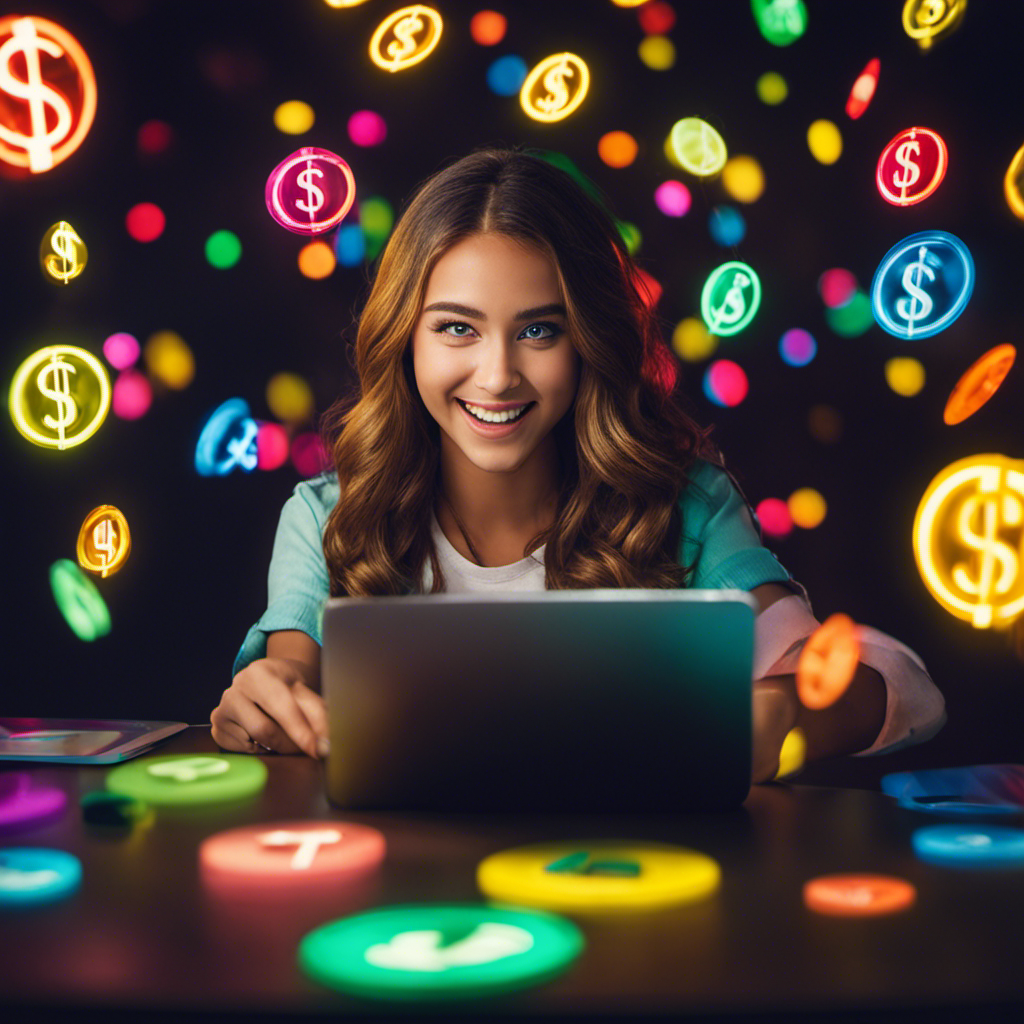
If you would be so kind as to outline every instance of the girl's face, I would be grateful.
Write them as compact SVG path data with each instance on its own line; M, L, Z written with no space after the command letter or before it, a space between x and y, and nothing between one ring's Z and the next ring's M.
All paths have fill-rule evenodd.
M472 236L452 247L436 264L428 281L423 307L412 338L415 380L423 402L447 438L478 468L494 472L508 472L519 468L572 406L578 386L579 357L566 332L566 318L554 265L542 252L526 248L505 236L491 233ZM504 437L485 436L475 430L459 401L480 405L535 403L516 430Z

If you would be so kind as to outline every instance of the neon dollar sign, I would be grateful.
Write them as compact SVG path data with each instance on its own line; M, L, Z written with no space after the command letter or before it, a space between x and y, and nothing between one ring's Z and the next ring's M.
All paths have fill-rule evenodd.
M920 286L921 274L924 273L931 281L935 281L935 272L926 264L927 247L923 246L919 250L919 259L905 268L902 278L903 288L912 295L909 300L905 297L900 297L895 304L898 315L908 321L908 338L913 335L915 320L926 318L932 310L933 303L930 297ZM916 307L919 300L922 308Z
M900 189L900 199L905 201L907 189L916 183L920 177L920 169L918 165L911 157L911 153L920 156L920 144L916 140L915 134L911 133L910 139L901 143L896 152L895 159L905 171L903 178L898 171L893 173L893 185Z
M714 321L712 331L721 326L736 323L744 316L746 305L742 288L751 283L750 278L742 272L735 272L731 286L725 296L721 306L712 313Z
M307 203L300 199L295 202L296 207L309 215L310 223L314 222L314 214L323 206L325 197L322 191L312 180L313 176L323 177L323 172L319 167L314 167L311 160L307 160L307 166L297 177L296 181L299 187L305 190L307 195Z
M114 532L113 527L109 519L103 519L93 527L93 544L97 553L101 553L105 556L102 564L105 570L111 565L115 554Z
M45 264L47 272L56 279L66 283L78 274L79 268L77 245L82 244L82 240L67 222L61 221L51 236L50 242L55 254L51 254L46 257Z
M980 629L991 625L993 617L992 598L1007 594L1016 581L1019 573L1019 561L1014 549L996 537L1001 525L1019 526L1024 518L1024 508L1016 495L989 490L983 483L981 490L988 492L972 495L963 503L958 518L959 537L966 546L979 553L977 579L972 578L963 564L954 565L951 572L953 582L965 593L977 598L978 603L973 612L973 624ZM982 533L972 530L972 523L980 509L982 517ZM1001 481L994 480L988 483L999 488ZM997 561L1000 569L998 578L994 578Z
M391 41L387 47L387 55L393 59L396 65L416 50L415 34L424 28L424 23L416 12L401 19L394 27L393 32L396 39Z
M31 134L27 136L0 124L0 135L8 144L24 148L27 152L31 171L38 172L49 170L53 165L53 148L69 134L72 126L71 110L64 98L42 81L39 55L41 50L55 58L63 57L64 51L56 42L37 36L34 20L30 18L22 18L12 23L12 36L0 48L0 90L27 101L29 107ZM12 74L10 67L13 56L23 54L27 76L23 81ZM47 132L46 106L53 108L57 123Z
M922 27L929 27L939 22L946 13L947 7L945 0L923 0L915 12L915 19L918 25Z
M64 362L63 358L53 352L49 362L43 365L36 377L36 384L42 394L56 402L58 406L58 416L55 420L48 412L42 418L43 424L58 433L60 450L65 447L66 430L74 421L78 414L77 404L69 392L69 379L68 374L76 372L75 367L68 363ZM52 372L53 378L53 388L47 386L47 379Z
M544 75L543 84L548 93L537 101L537 107L548 114L565 107L569 100L569 95L564 83L564 79L567 75L572 76L573 70L564 58L561 62L550 69Z

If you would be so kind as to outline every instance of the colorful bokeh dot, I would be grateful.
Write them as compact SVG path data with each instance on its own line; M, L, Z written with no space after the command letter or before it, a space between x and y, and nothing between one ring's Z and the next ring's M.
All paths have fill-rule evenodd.
M163 211L153 203L144 202L135 205L128 212L126 216L126 227L129 234L135 241L146 243L153 241L161 236L164 230L166 221Z
M754 157L747 155L737 155L728 159L722 170L722 184L725 191L735 200L745 203L753 203L763 194L765 186L764 174L760 164Z
M362 262L366 255L366 240L362 227L358 224L342 224L337 233L335 241L335 252L338 262L347 267L356 266Z
M647 35L640 43L638 47L638 54L641 61L647 68L657 71L664 71L673 67L676 62L676 49L671 39L662 35Z
M150 408L152 401L152 388L146 375L135 369L129 368L119 373L112 386L111 399L111 409L115 416L124 420L135 420L141 418Z
M650 35L662 35L668 32L674 27L676 20L676 13L672 6L664 0L651 0L639 8L637 13L638 21L643 32Z
M348 121L347 127L349 136L353 144L363 147L371 147L379 145L385 141L387 134L387 127L384 118L378 113L368 110L361 110L352 114Z
M783 333L780 339L779 346L780 355L784 362L792 366L805 366L814 359L817 349L817 343L809 332L801 328L791 328Z
M923 389L925 382L925 369L923 365L918 359L910 357L894 357L885 362L884 371L886 381L891 390L897 394L906 397L912 397L916 395Z
M757 95L762 102L771 106L780 104L788 97L788 86L783 76L775 72L766 72L757 79L756 86Z
M175 390L183 390L192 382L195 372L194 358L190 348L180 335L170 329L156 332L148 338L142 353L149 374L168 388Z
M482 46L491 46L499 44L505 36L507 29L507 20L501 13L491 10L482 10L473 15L470 21L470 34L474 42Z
M841 133L838 128L833 122L826 119L820 119L813 122L810 126L807 133L807 141L811 154L818 162L824 165L830 165L835 163L841 155L843 146Z
M835 443L841 438L843 431L843 419L838 410L828 404L817 404L810 409L808 415L808 429L812 436L821 443L830 444Z
M527 77L528 69L524 59L515 55L506 55L497 59L489 66L486 76L488 87L497 95L509 97L518 95L523 83Z
M310 385L301 377L293 373L279 372L272 377L266 386L266 399L268 407L276 418L284 422L299 423L306 421L312 416L314 399Z
M321 239L307 243L300 251L298 257L298 266L301 273L304 277L315 280L325 279L334 271L336 264L336 257L330 246Z
M813 529L820 525L826 516L827 506L824 498L815 488L805 487L792 492L787 502L789 513L795 526L805 529Z
M739 405L746 398L748 391L748 382L746 372L732 360L720 359L709 365L703 379L703 389L706 396L711 402L722 407L733 407Z
M117 332L107 337L103 343L103 353L109 364L117 370L125 370L132 366L138 360L140 353L140 347L136 338L131 334L124 332Z
M638 152L638 145L635 138L627 132L618 130L605 133L598 142L598 154L600 158L608 167L621 168L631 165L635 160Z
M145 122L138 128L136 143L139 154L144 157L156 157L167 151L173 143L174 135L173 130L169 124L161 120L153 119Z
M787 536L792 531L793 523L787 502L777 498L765 498L755 506L756 515L764 534L778 538Z
M832 268L825 271L820 275L818 283L819 293L825 306L831 309L841 308L849 303L853 299L858 287L855 275L850 271L844 268Z
M240 260L242 248L239 238L232 232L228 230L219 230L208 237L205 243L205 256L208 263L218 269L228 269L236 265Z
M709 213L708 224L709 232L714 242L721 247L728 248L739 244L745 236L746 228L746 222L739 210L727 204L722 204L712 208Z
M273 118L275 127L284 134L295 135L306 133L313 126L315 118L314 111L309 104L299 100L292 100L280 104L274 111Z
M659 185L654 194L655 203L663 214L674 217L683 217L688 211L691 204L691 195L689 190L683 183L676 180L668 180Z
M855 337L863 334L875 324L869 296L858 286L853 296L844 306L835 308L825 308L825 319L831 329L842 337Z
M288 459L290 446L287 431L279 424L262 422L259 426L256 439L257 457L257 468L266 471L271 471L280 468Z
M710 332L701 318L688 317L677 323L672 336L672 348L679 358L688 362L698 362L710 357L718 347L718 338Z
M319 435L314 432L306 432L296 435L291 444L291 459L294 466L301 476L306 478L314 476L324 471L332 465L332 460L324 448L322 441Z

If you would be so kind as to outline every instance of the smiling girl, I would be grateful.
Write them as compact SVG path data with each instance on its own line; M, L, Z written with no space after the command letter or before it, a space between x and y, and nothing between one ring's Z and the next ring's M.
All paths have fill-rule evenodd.
M224 750L325 755L328 729L319 678L322 605L329 596L593 588L737 588L756 599L752 781L774 778L784 737L797 725L806 733L808 761L835 755L880 753L931 737L945 721L944 702L916 654L884 633L864 627L857 674L845 695L828 710L809 711L797 700L793 675L802 645L818 625L805 592L764 545L752 510L709 434L683 409L674 368L641 276L609 214L565 172L519 148L478 150L429 178L410 200L382 254L354 343L359 394L328 409L320 426L335 468L298 485L282 510L269 570L267 610L248 633L234 662L232 683L211 715L214 739Z

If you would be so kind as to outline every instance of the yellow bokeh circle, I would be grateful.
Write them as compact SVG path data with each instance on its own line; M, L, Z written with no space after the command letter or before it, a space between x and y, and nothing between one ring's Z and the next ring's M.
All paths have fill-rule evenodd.
M925 382L925 370L923 364L915 358L909 357L894 357L887 361L884 368L885 376L887 382L892 391L904 397L912 397L916 395L923 389Z
M788 97L788 86L783 76L775 72L766 72L757 79L756 88L759 99L767 105L775 106L782 103Z
M760 164L754 157L746 155L737 155L727 161L722 170L722 185L726 192L737 201L745 203L753 203L762 195L765 187L764 174Z
M279 372L272 377L266 386L266 399L268 407L276 418L283 422L301 423L309 419L313 410L313 394L307 382L300 376L286 372Z
M788 499L787 504L791 519L796 526L806 529L813 529L820 525L826 516L827 506L824 498L815 488L805 487L793 492Z
M147 341L143 349L143 358L151 376L173 390L182 390L192 382L195 374L194 358L190 348L175 331L166 330L154 333Z
M841 155L843 146L841 133L838 128L833 122L826 119L820 119L813 122L808 129L807 136L808 146L814 158L821 164L830 165L836 162Z
M303 101L294 100L282 103L275 109L273 117L275 127L280 131L286 134L296 135L305 133L313 126L315 118L314 112L311 106Z
M668 37L661 35L648 35L640 43L638 47L638 54L642 63L651 70L663 71L672 68L676 62L676 48Z
M698 362L711 356L718 347L718 338L710 332L701 318L687 317L678 323L672 334L672 347L676 354L686 362Z

